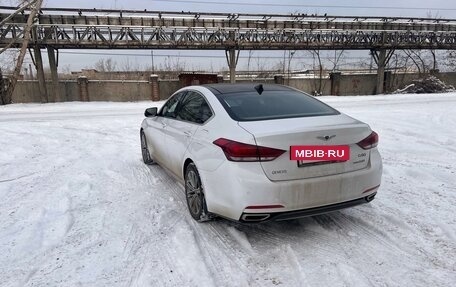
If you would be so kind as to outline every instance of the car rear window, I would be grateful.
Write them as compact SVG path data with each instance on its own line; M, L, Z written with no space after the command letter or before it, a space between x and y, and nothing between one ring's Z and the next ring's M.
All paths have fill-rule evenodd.
M288 118L303 117L334 115L339 114L339 112L309 95L295 91L264 91L261 95L255 92L241 92L222 94L217 95L217 97L231 117L237 121L253 121Z

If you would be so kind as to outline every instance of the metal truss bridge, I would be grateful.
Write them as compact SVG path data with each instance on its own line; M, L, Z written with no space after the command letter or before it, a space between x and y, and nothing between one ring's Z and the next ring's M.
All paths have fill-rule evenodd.
M42 8L36 18L32 31L32 45L42 48L51 46L55 49L217 49L226 50L232 48L238 49L273 50L301 50L316 49L320 50L353 49L456 49L456 19L432 19L426 18L322 16L302 14L274 15L210 13L141 11L137 10L77 9L53 8ZM20 47L28 16L26 12L14 16L0 26L0 48L8 45L13 48ZM0 7L0 21L6 19L11 13L4 13L9 10L15 11L15 7Z
M58 49L200 49L225 50L230 73L230 81L235 82L235 72L240 50L371 50L378 68L377 93L382 93L384 84L384 70L394 51L404 49L437 49L456 50L456 19L407 18L403 17L370 17L297 14L269 14L174 12L139 10L48 8L42 7L42 0L32 0L20 7L12 7L0 6L0 53L10 48L20 48L21 52L15 74L13 86L17 78L27 47L36 68L42 100L46 102L47 94L44 76L41 49L47 49L55 93L54 98L58 100Z

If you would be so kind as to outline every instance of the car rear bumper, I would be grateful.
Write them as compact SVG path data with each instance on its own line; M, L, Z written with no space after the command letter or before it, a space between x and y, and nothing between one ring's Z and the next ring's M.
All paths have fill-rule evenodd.
M243 162L239 163L226 161L214 171L199 171L203 183L208 211L233 220L242 220L244 214L267 214L268 219L283 220L289 218L307 216L306 211L310 215L332 211L331 207L339 209L366 202L366 198L376 193L381 182L382 166L380 155L376 149L372 149L368 166L362 170L327 176L299 180L281 181L270 181L265 175L258 162Z
M273 220L278 221L294 219L323 214L355 206L362 204L367 203L373 200L377 192L365 197L349 201L318 207L300 210L292 211L261 214L255 213L243 213L240 219L241 222L253 222L268 221Z

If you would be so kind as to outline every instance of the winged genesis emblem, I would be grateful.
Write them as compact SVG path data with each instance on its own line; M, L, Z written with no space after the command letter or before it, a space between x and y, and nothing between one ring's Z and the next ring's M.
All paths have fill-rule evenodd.
M317 136L317 139L319 139L324 141L328 141L333 138L337 136L335 135L326 135L324 136Z

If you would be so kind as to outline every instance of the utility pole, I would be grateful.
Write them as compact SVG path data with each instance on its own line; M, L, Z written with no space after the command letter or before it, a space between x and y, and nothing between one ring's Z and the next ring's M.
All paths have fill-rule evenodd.
M252 54L252 50L249 50L248 63L247 67L249 79L251 80L253 80L249 78L251 77L249 76L251 76L250 73L250 63Z
M30 80L33 80L34 78L33 73L32 66L29 62L29 68Z
M287 83L289 86L290 80L291 65L291 61L295 53L295 51L289 51L288 60L288 70L287 74L288 74L287 79Z
M10 79L10 84L8 85L8 89L6 95L5 104L11 103L12 95L14 91L18 78L19 78L21 69L29 43L31 39L31 35L32 27L34 23L36 16L41 8L43 0L35 0L32 5L28 6L33 9L31 9L26 25L23 31L23 39L22 44L16 64L16 66Z
M154 61L154 57L153 50L151 50L151 60L152 70L152 74L155 74Z

